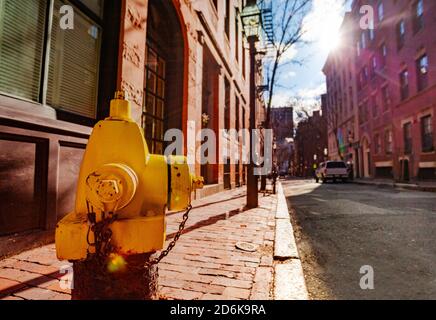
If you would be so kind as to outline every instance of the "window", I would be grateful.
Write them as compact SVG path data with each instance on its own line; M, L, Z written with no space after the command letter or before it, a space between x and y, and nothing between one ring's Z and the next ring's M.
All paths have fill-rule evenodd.
M215 10L218 10L218 0L212 0L212 2L214 6Z
M148 48L146 71L146 83L144 104L143 111L143 126L145 134L145 137L151 153L158 154L163 154L164 148L164 132L165 110L165 92L166 70L166 61L155 50Z
M403 127L404 146L404 153L407 154L411 154L412 152L412 125L409 121L409 123L406 123Z
M344 113L346 116L348 109L348 103L346 90L344 90L343 95L343 99L345 107L344 108Z
M101 18L103 15L103 0L78 0L83 3L92 11Z
M243 43L241 47L242 51L242 75L245 80L246 77L246 50L244 46L244 45Z
M367 122L369 117L368 118L369 114L369 104L367 100L364 105L364 110L363 108L364 116L364 120L365 124Z
M375 154L381 154L381 139L379 134L376 134L374 138L375 144Z
M364 49L366 48L366 32L362 32L361 35L361 48Z
M373 27L370 27L369 32L369 38L372 42L375 38L375 31Z
M371 60L370 77L373 78L375 76L377 68L377 60L376 56L373 56L371 59Z
M417 1L416 1L413 7L414 15L413 14L413 19L414 31L415 33L422 29L424 25L424 15L423 17L424 11L424 7L423 0L419 0Z
M377 97L378 96L374 95L371 97L371 101L373 108L373 117L376 118L378 117L379 112L378 108L379 109L377 102Z
M397 41L398 49L400 49L404 46L406 29L405 28L405 22L406 21L402 20L398 23L397 28Z
M422 147L422 151L425 152L429 152L434 151L433 135L433 131L432 116L430 115L426 116L421 119L421 131Z
M236 96L235 113L235 128L239 133L240 127L240 101L238 97Z
M54 10L53 25L51 37L51 50L48 80L47 103L52 106L76 114L92 118L96 118L97 89L99 66L101 28L85 15L78 12L75 15L75 21L74 30L63 31L59 28L60 14L60 7L67 2L61 1L55 1Z
M383 2L380 2L378 5L378 17L380 23L384 18L384 9Z
M381 64L381 67L384 68L386 64L387 53L387 49L386 44L382 44L380 47Z
M417 60L417 75L418 87L418 91L420 91L424 89L428 86L428 74L429 66L428 57L426 54L422 56Z
M45 23L47 19L46 13L47 1L41 1L25 0L21 1L11 0L0 0L0 92L38 102L41 102L40 92L41 86L40 80L42 75L42 63L43 59Z
M409 96L409 74L407 69L400 73L400 83L401 99L404 100L408 98Z
M239 27L239 21L237 11L239 9L235 8L236 12L235 17L235 54L236 61L240 62L239 61L239 49L240 45L239 40L240 42Z
M231 88L230 87L230 83L228 79L226 77L225 82L225 97L224 112L225 128L226 130L230 130L230 109L231 105L230 96L230 92Z
M246 115L246 111L244 106L242 106L242 126L241 128L243 129L242 138L242 142L244 146L247 142L248 136L246 133L245 129L246 129L250 126L247 123Z
M230 37L230 0L226 0L226 4L225 19L224 24L225 22L225 33L228 40Z
M382 88L382 96L384 111L387 111L389 107L390 103L390 98L389 89L387 85Z
M326 167L330 169L340 169L347 168L346 164L342 161L331 161L327 163Z
M9 95L43 104L47 104L63 111L90 118L96 118L96 111L101 40L101 21L103 1L81 1L96 15L92 17L75 8L75 29L64 31L59 28L60 14L60 7L70 2L62 0L54 0L54 12L53 17L48 17L49 0L36 1L30 0L17 1L13 0L0 0L0 92ZM45 34L51 34L51 47L47 47L48 39ZM52 20L51 33L46 30ZM48 75L42 74L47 69ZM48 68L44 67L47 60ZM48 53L50 58L46 60Z
M393 137L392 130L389 130L385 131L385 150L386 154L392 154L393 146Z
M359 109L359 118L360 124L365 124L368 120L368 102L366 102L360 106Z
M369 79L369 74L368 67L366 66L364 66L362 70L362 84L364 87L367 83Z

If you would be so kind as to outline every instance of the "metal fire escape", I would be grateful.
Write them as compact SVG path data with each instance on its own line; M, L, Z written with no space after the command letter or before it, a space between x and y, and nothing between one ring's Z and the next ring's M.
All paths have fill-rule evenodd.
M272 0L261 0L257 3L261 11L261 25L263 32L261 36L260 47L258 53L262 54L263 56L274 55L274 27L272 5ZM268 84L257 86L257 93L260 98L266 90L267 92L269 88ZM258 60L258 68L262 69L263 64L262 60Z
M273 48L274 50L274 25L273 21L272 2L274 0L262 0L260 4L262 16L262 26L264 33L264 43L265 51L270 52Z

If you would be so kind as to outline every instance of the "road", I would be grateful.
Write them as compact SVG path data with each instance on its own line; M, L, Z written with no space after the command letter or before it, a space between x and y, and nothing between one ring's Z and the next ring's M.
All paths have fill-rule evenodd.
M312 299L436 299L436 194L412 191L401 191L389 188L381 188L351 184L317 184L312 181L302 180L289 180L282 182L295 228L297 243L302 261L309 293ZM371 266L374 271L374 289L363 290L360 285L361 279L365 274L360 273L361 266Z

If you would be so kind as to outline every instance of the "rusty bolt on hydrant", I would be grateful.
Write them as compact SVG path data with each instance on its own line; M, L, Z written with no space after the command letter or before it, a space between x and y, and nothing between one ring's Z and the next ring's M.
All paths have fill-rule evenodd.
M166 211L186 211L180 230L174 240L179 239L189 214L192 192L203 187L203 179L191 175L186 157L172 156L168 157L150 154L144 136L143 130L131 119L131 105L123 92L117 92L115 99L111 101L110 117L98 123L93 130L82 163L78 183L75 206L75 210L59 222L56 229L56 247L58 259L73 262L74 279L72 293L73 300L119 299L150 300L157 299L157 264L175 246L175 241L157 257L157 252L163 249L166 238L166 226L165 217Z

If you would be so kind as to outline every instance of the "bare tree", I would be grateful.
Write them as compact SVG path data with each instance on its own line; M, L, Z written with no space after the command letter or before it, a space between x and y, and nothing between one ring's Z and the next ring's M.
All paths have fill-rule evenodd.
M325 121L327 132L321 133L329 137L331 133L333 135L340 159L344 161L344 156L340 150L341 144L339 133L341 126L340 112L337 110L337 106L333 105L327 104L325 109L326 113L323 116L323 121ZM311 111L321 109L320 101L318 101L314 104L310 105L305 104L301 99L294 98L296 99L292 99L291 105L294 109L297 117L296 119L298 123L299 122L307 120L310 116Z
M344 161L344 157L340 149L341 149L340 141L339 137L340 123L340 114L337 109L337 105L332 105L329 103L327 103L326 110L327 116L326 114L327 126L327 135L333 134L335 142L338 151L338 155L342 161L343 159Z
M288 53L298 45L304 43L303 36L305 32L303 26L304 20L311 7L312 0L274 0L274 5L271 9L272 13L273 32L267 35L267 40L269 44L270 52L270 59L266 59L266 75L268 83L268 88L267 111L265 125L266 128L270 128L271 111L275 90L278 85L279 68L290 63L302 63L295 58L284 59ZM268 0L261 0L264 3Z
M287 59L286 56L296 45L304 43L303 36L305 32L303 26L304 20L311 7L312 0L273 0L273 6L270 6L271 22L272 24L270 33L266 32L269 55L266 60L265 67L265 75L267 79L267 111L264 126L267 130L271 128L271 111L275 90L278 85L279 73L280 68L290 63L302 63L293 57ZM261 186L262 191L266 189L266 177L262 175ZM261 6L268 7L272 0L261 0Z

